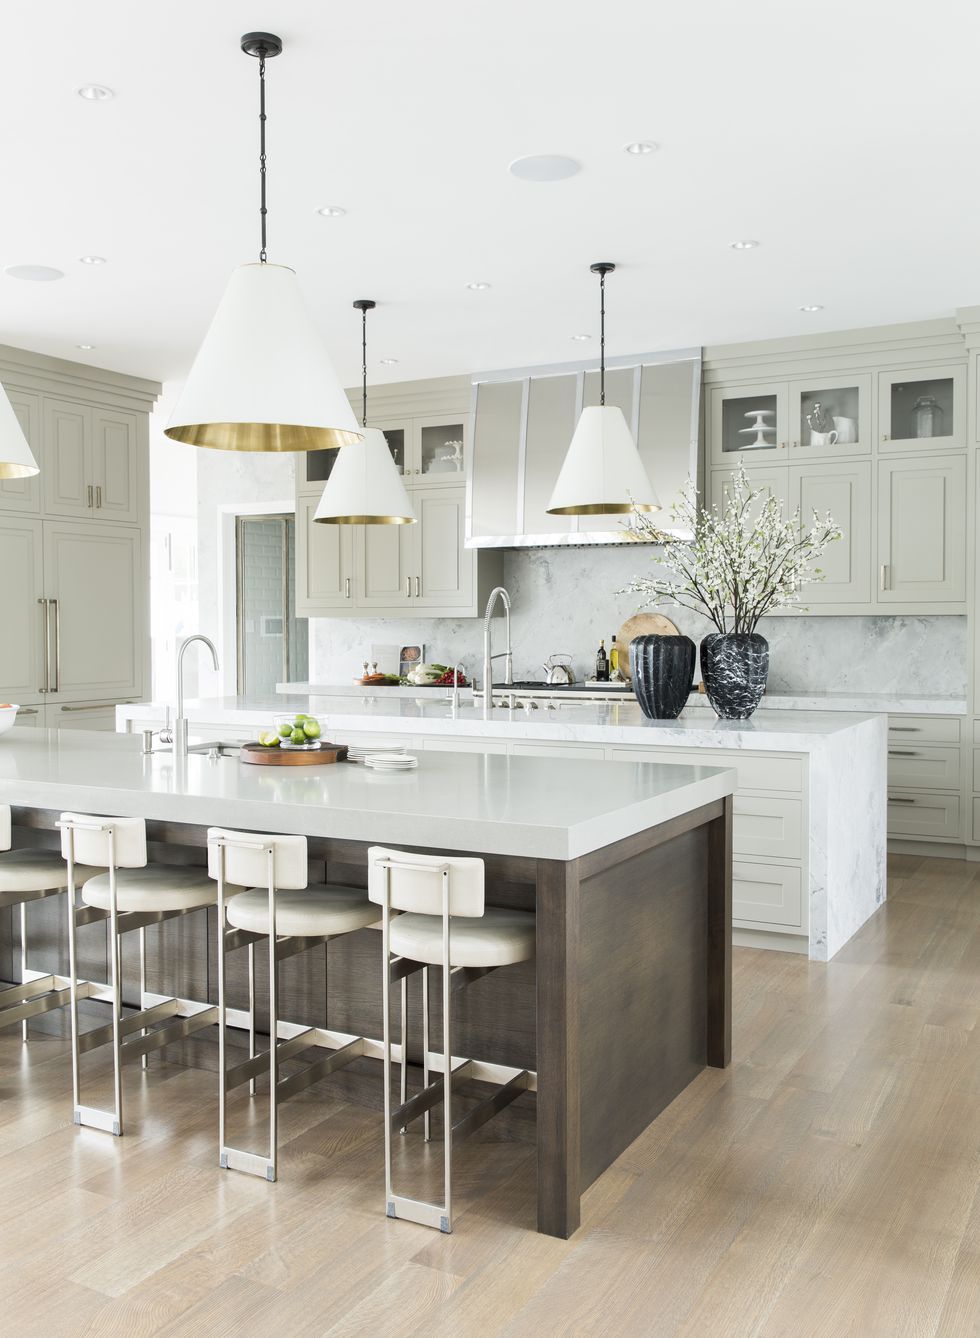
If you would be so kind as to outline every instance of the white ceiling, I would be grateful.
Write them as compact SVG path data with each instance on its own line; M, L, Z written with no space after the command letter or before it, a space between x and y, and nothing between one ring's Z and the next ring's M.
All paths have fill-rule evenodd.
M0 341L165 380L185 374L232 267L256 253L256 64L238 51L239 34L251 28L279 32L285 53L269 64L270 258L296 267L346 383L359 374L357 296L378 300L371 324L371 378L390 381L587 356L598 345L571 342L572 333L596 330L593 259L611 259L622 268L609 281L609 354L934 317L980 300L980 77L980 7L972 0L819 0L713 0L667 5L646 0L332 0L157 0L47 0L6 6L0 125L3 180L0 266L41 262L67 271L61 283L26 283L0 275ZM514 157L543 152L570 154L583 164L578 177L546 185L516 181L506 170ZM110 103L85 102L74 89L94 81L117 91ZM661 152L631 158L623 144L656 139ZM342 204L346 217L327 221L314 213L321 204ZM760 249L735 253L730 241L757 237ZM104 267L78 264L89 252L108 257ZM484 294L465 290L472 279L492 284ZM805 303L824 304L815 316L798 312Z

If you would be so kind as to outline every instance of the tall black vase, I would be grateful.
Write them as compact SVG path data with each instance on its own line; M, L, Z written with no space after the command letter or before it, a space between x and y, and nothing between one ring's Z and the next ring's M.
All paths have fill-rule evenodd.
M724 719L747 719L757 709L766 688L769 663L769 645L760 633L711 633L703 639L700 646L701 672L709 702L718 716Z
M676 719L684 708L693 685L696 657L696 645L688 636L647 635L635 638L630 642L629 650L631 678L638 701L645 716L654 719Z

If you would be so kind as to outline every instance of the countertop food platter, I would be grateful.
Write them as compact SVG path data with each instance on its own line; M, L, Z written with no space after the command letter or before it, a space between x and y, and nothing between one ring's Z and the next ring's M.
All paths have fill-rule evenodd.
M637 637L648 635L666 635L675 636L680 634L679 629L668 618L659 614L637 613L625 621L617 635L617 645L620 651L619 662L619 671L627 682L631 681L631 674L629 658L629 642Z

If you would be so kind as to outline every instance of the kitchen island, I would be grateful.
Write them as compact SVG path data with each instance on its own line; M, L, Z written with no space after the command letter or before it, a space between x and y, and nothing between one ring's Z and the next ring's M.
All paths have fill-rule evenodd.
M573 761L698 763L733 768L738 776L734 809L734 940L743 945L805 952L815 961L829 961L886 899L887 716L875 713L760 709L747 721L722 721L706 706L686 709L677 721L648 721L635 702L564 702L555 708L495 708L487 720L480 704L463 703L454 711L442 690L428 690L412 698L295 696L216 698L190 704L191 733L200 738L250 739L280 711L316 714L326 734L341 742L397 739L419 751L472 750L511 756L546 756ZM136 704L117 708L118 727L131 730L163 724L164 705ZM602 784L594 772L590 784Z
M364 885L368 844L477 854L486 862L488 903L536 911L536 961L478 979L460 999L459 1053L486 1063L529 1069L535 1093L539 1231L566 1238L578 1227L580 1194L706 1065L724 1067L730 1060L732 772L704 767L623 763L605 768L600 785L589 761L432 752L410 773L378 774L347 764L298 768L245 767L233 756L143 754L138 737L18 727L0 739L0 801L13 806L15 845L54 846L59 813L67 810L146 818L151 860L203 864L208 825L306 835L316 876ZM330 994L324 1000L324 975L300 958L282 988L282 1013L293 1022L321 1025L326 1002L332 1028L366 1037L380 1036L380 935L365 929L331 943ZM214 912L200 911L179 925L158 925L147 949L151 962L166 959L170 990L179 982L182 997L214 1002L213 958ZM33 967L58 970L65 912L50 900L32 928ZM0 976L12 977L13 928L9 913L0 922ZM80 969L105 970L104 938ZM128 998L139 989L129 978Z

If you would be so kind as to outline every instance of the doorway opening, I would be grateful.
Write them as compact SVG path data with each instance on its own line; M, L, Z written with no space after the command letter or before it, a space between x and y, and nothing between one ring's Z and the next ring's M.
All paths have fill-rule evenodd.
M274 694L277 682L307 680L309 669L309 636L307 619L295 617L295 517L290 514L236 516L235 534L237 587L236 633L237 647L237 694L261 695Z

